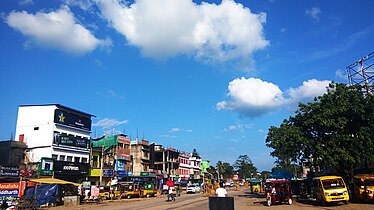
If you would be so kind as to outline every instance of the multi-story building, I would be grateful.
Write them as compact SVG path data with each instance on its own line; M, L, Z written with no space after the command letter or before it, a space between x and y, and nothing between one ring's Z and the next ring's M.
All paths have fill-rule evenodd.
M190 180L194 182L198 182L202 180L201 171L201 166L200 168L201 162L202 160L200 156L195 155L191 154L190 158L189 156L190 170Z
M91 145L92 157L90 163L91 167L90 171L89 178L92 184L99 185L106 185L109 181L114 180L121 180L128 176L129 171L131 171L130 143L130 140L125 134L118 134L120 135L109 136L107 137L105 136L99 139L92 139Z
M181 152L180 151L178 159L179 163L179 167L177 171L177 175L179 176L179 182L184 181L188 181L190 176L190 165L189 161L190 155L189 153Z
M149 172L150 160L150 146L148 141L146 140L141 140L139 143L137 139L135 142L131 144L131 149L133 176L140 176L142 172Z
M45 105L23 105L19 107L16 130L16 140L24 143L28 146L27 151L27 158L29 163L39 167L40 175L51 175L52 172L54 177L74 181L81 181L88 173L89 168L90 148L89 142L91 130L91 118L93 115L58 104L47 104Z
M173 179L173 180L177 178L177 170L179 167L179 163L178 159L179 155L179 151L178 151L173 148L168 148L166 149L161 146L163 145L157 145L154 143L150 145L150 152L151 162L150 167L151 169L161 171L162 174L164 179Z

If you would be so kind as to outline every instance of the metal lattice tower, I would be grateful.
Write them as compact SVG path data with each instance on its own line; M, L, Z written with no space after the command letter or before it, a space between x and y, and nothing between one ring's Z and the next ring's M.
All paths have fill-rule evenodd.
M374 94L374 83L373 85L374 79L374 52L371 53L352 64L347 67L346 68L348 79L350 85L362 85L364 90L368 94Z

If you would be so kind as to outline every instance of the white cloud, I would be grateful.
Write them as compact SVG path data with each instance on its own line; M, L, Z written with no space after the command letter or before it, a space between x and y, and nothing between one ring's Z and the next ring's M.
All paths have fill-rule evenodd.
M338 80L348 81L348 78L346 72L341 71L343 70L338 69L335 73L335 78L340 79Z
M59 10L47 13L41 12L34 14L30 14L25 11L19 12L13 11L6 17L6 21L9 26L20 32L25 36L29 37L28 44L58 49L67 52L77 54L83 54L94 50L99 46L111 46L111 40L98 40L91 32L81 25L77 23L73 15L68 7L64 6L59 9Z
M315 98L313 97L318 96L322 95L327 92L327 89L326 89L331 81L326 80L320 81L319 81L315 79L311 79L313 80L304 81L302 85L302 86L295 88L289 88L288 93L292 99L297 100L299 100L305 98Z
M305 14L313 19L313 20L318 21L319 21L319 17L321 13L321 9L317 7L313 7L309 9L306 9Z
M103 16L115 30L123 35L129 44L139 47L144 55L156 58L165 58L180 55L188 55L204 62L213 63L219 63L230 61L242 64L248 67L252 62L252 56L253 51L266 47L269 43L263 36L263 25L266 21L266 13L255 14L242 5L231 0L223 0L219 5L207 3L196 4L191 0L181 0L177 1L173 0L137 0L133 4L127 5L117 0L96 0Z
M35 4L34 3L33 0L23 0L18 3L18 4L22 6L31 5Z
M252 128L254 126L251 124L240 124L236 125L231 125L224 129L225 132L226 130L226 132L239 130Z
M92 126L102 127L104 129L110 128L120 125L129 123L128 122L128 120L119 121L119 120L107 118L105 118L101 120L96 123L93 123Z
M189 129L177 128L171 128L169 131L169 133L184 132L191 132L193 131Z
M179 132L182 130L179 128L171 128L169 132L173 133L174 132Z
M229 93L226 95L232 99L229 101L220 101L217 105L218 110L225 109L233 110L237 111L242 114L252 116L256 116L262 113L270 110L283 104L285 100L283 97L282 92L277 85L254 78L247 79L243 77L242 78L238 78L230 82L228 87Z
M237 112L241 115L251 117L256 117L275 109L280 108L285 105L290 106L297 104L300 100L312 98L322 95L328 90L326 88L330 82L326 80L320 81L314 79L303 82L302 86L295 88L290 88L285 92L289 95L285 99L284 94L277 85L254 78L247 78L242 77L234 80L229 83L227 96L230 100L225 100L217 103L215 107L219 110L225 109Z

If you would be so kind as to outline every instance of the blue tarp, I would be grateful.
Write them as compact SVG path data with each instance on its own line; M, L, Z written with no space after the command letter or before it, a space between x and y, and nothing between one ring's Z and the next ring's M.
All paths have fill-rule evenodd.
M59 190L59 186L56 184L43 184L39 186L38 186L31 188L27 189L25 192L25 198L28 199L33 199L35 198L39 206L42 205L49 203L54 203L58 202L61 196L61 194Z
M275 171L272 173L270 175L271 178L280 179L286 179L291 180L296 179L295 175L287 171L282 170L279 170Z

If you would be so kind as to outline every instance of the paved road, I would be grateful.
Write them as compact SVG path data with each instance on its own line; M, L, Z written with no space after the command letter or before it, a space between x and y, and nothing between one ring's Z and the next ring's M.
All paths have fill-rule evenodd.
M162 196L151 198L139 198L111 201L107 201L101 204L87 204L72 208L66 207L55 207L50 210L65 210L69 209L90 210L164 210L172 210L176 209L181 210L209 210L209 199L201 194L183 194L179 197L177 197L175 202L166 202L167 196ZM351 203L347 205L341 204L325 206L320 206L312 201L299 201L295 202L291 205L284 204L280 205L274 205L270 207L266 206L265 197L262 195L252 194L248 193L248 190L244 188L238 191L229 190L229 196L234 197L235 205L235 210L256 210L260 209L265 210L273 209L280 210L294 210L298 209L305 210L357 210L355 209L364 210L374 210L374 204L363 204Z

